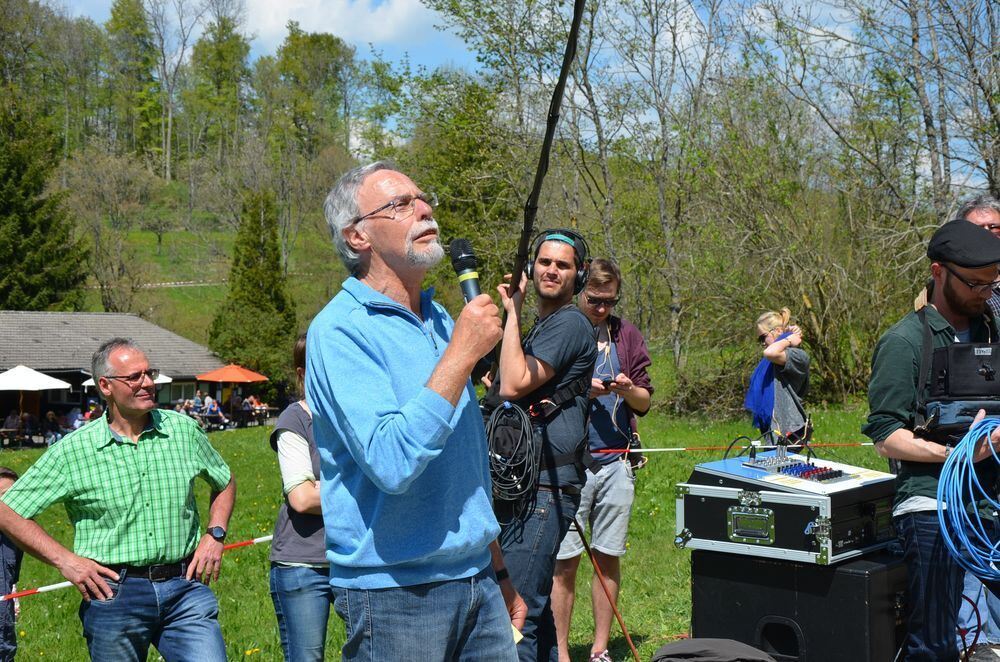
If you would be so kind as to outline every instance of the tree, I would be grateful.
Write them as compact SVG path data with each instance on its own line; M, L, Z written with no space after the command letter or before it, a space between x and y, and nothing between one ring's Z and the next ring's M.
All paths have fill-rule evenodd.
M207 7L199 0L144 0L145 11L155 47L157 79L161 100L161 140L163 176L168 181L172 180L174 115L177 105L181 74L194 31Z
M81 241L73 236L72 223L65 208L62 195L46 193L46 187L58 158L57 143L53 136L26 113L8 102L0 106L0 308L25 310L78 309L82 306L82 286L86 278L85 263L87 252Z
M186 111L190 113L203 113L206 120L204 142L206 147L214 147L216 167L220 168L227 163L238 147L241 120L246 104L244 93L249 77L247 61L250 49L249 42L237 31L238 23L234 16L219 14L211 19L202 35L193 47L191 61L194 85L187 95Z
M349 166L347 123L350 93L348 87L354 73L354 50L340 39L329 34L304 32L295 22L288 22L289 32L275 57L263 56L256 61L252 75L254 126L256 135L247 137L241 147L237 172L230 177L242 180L234 190L271 190L275 193L283 268L287 271L289 256L307 216L316 217L317 205L338 175Z
M285 108L295 136L308 158L316 155L323 145L343 137L340 127L345 120L343 111L346 97L346 83L354 58L354 49L337 37L326 33L309 33L302 30L296 22L289 21L288 34L277 52L276 66L285 90Z
M274 193L265 190L247 193L240 225L234 244L227 299L212 322L209 334L209 346L225 360L235 362L265 374L273 380L282 380L290 377L288 358L297 332L295 305L286 294L286 285L281 265L277 234L277 216Z
M682 367L686 358L683 343L686 308L690 299L698 295L683 278L687 256L683 241L691 226L690 208L703 182L701 175L707 145L706 106L710 98L712 78L721 77L726 61L727 16L722 10L722 0L703 0L690 4L676 0L652 0L645 3L619 2L607 8L615 50L626 70L624 87L630 100L626 124L639 158L645 165L656 194L656 212L661 235L663 258L662 270L668 289L670 343L675 366Z
M461 72L444 70L413 80L402 124L411 140L395 155L396 163L420 185L434 190L441 203L435 215L445 236L475 239L479 268L485 282L496 282L510 265L510 249L519 224L522 204L517 187L509 179L510 156L506 126L497 121L500 92ZM440 288L446 298L457 294L456 288ZM450 272L450 265L441 267L445 273Z
M108 41L107 83L111 114L111 141L119 146L118 151L130 152L139 155L151 154L158 151L157 141L161 110L159 98L161 91L155 77L157 53L147 15L141 0L115 0L111 10L111 16L105 25Z
M16 92L17 88L26 89L39 78L37 73L40 57L37 44L42 40L45 21L51 14L51 10L40 6L30 0L7 0L0 4L0 83L6 93Z
M135 296L144 281L145 271L137 262L133 246L128 241L128 233L135 225L146 205L156 180L143 163L134 156L113 154L106 143L94 141L64 164L64 177L68 190L68 200L76 216L82 220L92 244L88 265L99 286L102 304L106 312L133 312Z
M190 66L183 69L181 98L183 110L177 133L187 148L187 161L180 166L181 175L187 179L187 223L195 228L195 208L217 206L218 201L210 199L212 185L221 178L230 178L234 167L238 166L239 157L253 119L249 104L250 69L247 61L250 49L249 41L239 31L243 9L241 0L214 0L210 4L208 25L192 49ZM232 215L237 226L240 211L238 205ZM239 197L238 188L232 197Z
M783 86L788 93L812 107L832 136L896 198L882 213L902 217L914 209L927 208L941 221L952 211L955 184L983 179L995 196L1000 190L1000 83L996 43L1000 22L995 0L823 0L800 8L778 1L768 0L755 5L745 41L761 71ZM874 97L899 106L893 114L901 133L902 160L866 140L866 132L853 130L855 117ZM896 171L901 160L907 168L902 183Z

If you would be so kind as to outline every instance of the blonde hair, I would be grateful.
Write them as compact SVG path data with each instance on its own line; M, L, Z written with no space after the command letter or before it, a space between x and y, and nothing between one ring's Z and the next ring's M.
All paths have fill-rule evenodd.
M762 314L757 318L756 325L757 329L764 333L768 333L776 329L783 329L787 328L791 320L791 315L790 310L786 307L777 312L773 311L769 311Z

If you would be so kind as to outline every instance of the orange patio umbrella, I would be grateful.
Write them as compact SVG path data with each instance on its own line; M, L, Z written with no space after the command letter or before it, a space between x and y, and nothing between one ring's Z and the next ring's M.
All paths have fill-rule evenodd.
M235 364L230 364L226 366L203 374L197 375L196 379L200 381L230 383L255 383L269 381L267 377L251 370Z

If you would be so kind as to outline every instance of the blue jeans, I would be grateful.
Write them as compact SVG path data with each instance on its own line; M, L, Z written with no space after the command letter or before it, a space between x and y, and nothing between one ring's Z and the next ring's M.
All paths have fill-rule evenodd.
M146 579L129 577L123 571L122 582L107 581L113 592L111 599L81 602L79 613L91 658L96 662L145 662L150 644L154 645L167 662L197 660L201 662L226 662L226 651L218 621L218 601L208 586L182 577L156 582Z
M965 572L963 587L963 596L971 601L975 606L975 611L966 599L962 599L958 619L958 646L963 646L961 633L965 632L964 645L971 646L975 640L977 645L1000 644L1000 598L987 590L979 578L969 572ZM977 624L979 629L977 638Z
M423 662L465 661L515 662L517 658L509 616L492 568L488 567L473 577L406 587L366 590L333 587L335 610L345 623L347 638L342 650L342 660L376 662L385 660Z
M15 625L14 610L14 600L8 600L0 604L0 662L12 662L15 658L17 647L17 637ZM10 586L5 588L5 592L10 592Z
M275 610L285 661L306 662L323 660L328 619L333 596L329 582L329 571L325 568L295 567L272 564L270 572L270 590Z
M500 541L505 563L515 587L527 605L528 615L522 632L524 639L516 646L521 662L558 661L557 639L550 598L556 554L579 505L579 496L559 495L547 490L539 490L533 511L524 522L507 525L501 530Z
M936 512L929 511L906 514L893 519L901 541L908 574L907 617L907 637L904 643L903 660L958 660L957 627L963 584L964 571L947 550L941 532ZM1000 586L990 582L987 586L996 592Z

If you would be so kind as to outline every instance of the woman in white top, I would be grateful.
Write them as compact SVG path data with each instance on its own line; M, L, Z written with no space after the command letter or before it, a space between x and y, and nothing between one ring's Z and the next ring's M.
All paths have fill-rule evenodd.
M270 586L285 659L299 662L323 659L328 617L333 597L328 578L328 563L325 557L325 540L319 488L320 467L318 454L312 434L312 416L304 398L305 338L305 333L297 339L292 355L302 399L288 406L280 415L270 438L271 447L277 452L283 485L284 502L279 510L271 550Z

